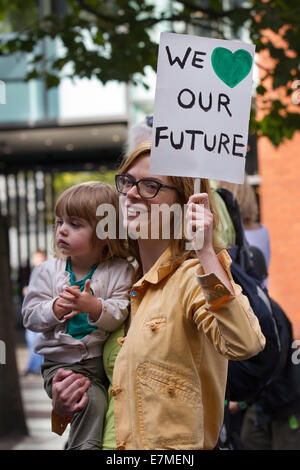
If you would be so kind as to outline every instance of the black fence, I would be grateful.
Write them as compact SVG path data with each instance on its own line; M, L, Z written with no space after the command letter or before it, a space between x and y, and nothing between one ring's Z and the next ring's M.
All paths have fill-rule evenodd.
M55 201L53 182L53 173L49 172L38 171L21 171L16 173L1 175L1 195L0 199L1 209L1 214L7 216L9 220L10 257L12 270L24 265L30 267L30 261L34 252L38 250L48 251L49 241L49 228L53 223L53 209Z

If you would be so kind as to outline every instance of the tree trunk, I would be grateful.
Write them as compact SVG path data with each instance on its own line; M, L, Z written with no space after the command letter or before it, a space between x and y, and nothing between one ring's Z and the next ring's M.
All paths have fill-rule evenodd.
M10 276L9 257L8 226L7 219L0 215L0 437L17 436L23 436L28 434L22 403L17 365L15 351L15 326L14 315L12 305L12 296Z

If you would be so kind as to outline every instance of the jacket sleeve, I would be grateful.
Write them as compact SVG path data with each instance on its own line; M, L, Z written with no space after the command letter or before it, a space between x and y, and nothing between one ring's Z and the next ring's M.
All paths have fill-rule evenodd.
M261 331L257 318L254 314L247 298L242 294L242 290L240 286L234 283L230 271L230 257L224 249L218 256L218 258L229 277L234 291L234 295L227 289L214 273L204 274L199 263L197 265L196 276L189 276L189 282L187 282L187 276L182 276L185 280L182 291L183 305L186 315L193 319L198 329L202 331L218 352L230 360L237 360L246 359L255 355L262 351L265 346L265 338Z
M66 320L59 320L54 314L52 308L53 304L57 297L53 297L53 278L50 272L47 261L34 269L31 275L27 293L24 299L22 307L23 323L25 328L29 329L36 332L45 332L54 328L58 324L63 322Z
M132 286L133 267L128 263L124 261L118 262L114 267L110 267L111 274L109 282L111 295L106 299L99 298L102 302L102 311L98 319L95 323L89 319L89 323L107 332L112 332L119 328L123 324L127 317L129 312L128 308L129 304L129 292Z

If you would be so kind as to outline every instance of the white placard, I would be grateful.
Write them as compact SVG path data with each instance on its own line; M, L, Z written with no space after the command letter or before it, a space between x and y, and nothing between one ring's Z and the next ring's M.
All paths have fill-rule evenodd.
M240 183L244 181L245 158L247 150L249 120L251 103L253 62L255 46L244 42L214 39L174 33L162 33L160 38L153 122L153 132L150 170L152 174L162 175L201 177Z

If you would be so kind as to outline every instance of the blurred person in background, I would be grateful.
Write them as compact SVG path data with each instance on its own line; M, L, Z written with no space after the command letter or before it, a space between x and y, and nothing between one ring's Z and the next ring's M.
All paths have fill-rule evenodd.
M267 276L270 263L271 250L270 245L270 238L268 228L258 221L258 205L254 188L249 184L246 173L244 183L245 184L235 184L222 181L218 183L219 187L226 189L232 193L238 203L243 223L245 236L252 249L254 246L253 254L256 258L254 262L261 273L265 272L264 286L268 288L268 280Z
M24 375L35 374L40 375L40 367L43 360L43 356L34 352L34 346L36 338L38 333L25 328L25 337L29 355L28 360L27 368ZM47 256L46 251L41 250L37 250L32 257L32 269L34 269L42 263L47 260ZM28 289L28 285L23 287L22 292L24 298L26 294Z

